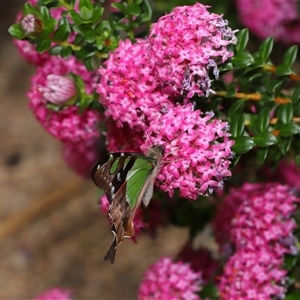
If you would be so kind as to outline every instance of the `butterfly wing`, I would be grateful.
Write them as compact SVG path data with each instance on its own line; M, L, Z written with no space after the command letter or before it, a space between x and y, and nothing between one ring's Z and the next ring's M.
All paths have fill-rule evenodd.
M116 249L126 236L127 239L134 235L134 229L133 220L136 210L143 199L146 190L145 187L152 173L156 166L157 162L156 160L136 153L115 153L108 156L104 161L100 161L94 168L92 172L92 176L94 181L99 188L103 189L110 203L109 214L112 224L111 229L114 235L113 242L104 259L113 263L115 258Z

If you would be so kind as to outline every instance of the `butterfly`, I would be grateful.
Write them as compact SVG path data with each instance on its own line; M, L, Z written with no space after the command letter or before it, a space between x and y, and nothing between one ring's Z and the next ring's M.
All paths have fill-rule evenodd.
M109 211L109 216L112 224L111 229L114 236L113 241L103 260L114 263L117 248L124 238L130 238L134 236L134 225L133 221L135 213L142 202L146 207L152 198L154 185L155 180L161 168L161 163L164 152L164 146L152 146L145 155L139 153L127 152L114 153L110 154L104 159L99 161L92 170L92 177L95 183L99 188L104 190L106 196L110 204Z

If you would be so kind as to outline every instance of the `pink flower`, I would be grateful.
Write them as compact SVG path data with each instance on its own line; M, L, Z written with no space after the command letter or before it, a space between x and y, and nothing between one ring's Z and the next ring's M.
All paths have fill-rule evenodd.
M209 70L211 70L215 78L218 78L219 71L217 66L220 62L224 62L234 54L227 49L228 44L236 44L236 38L233 31L227 26L228 22L221 17L223 16L207 12L207 6L197 3L192 6L185 6L177 7L170 13L160 18L157 23L152 24L149 39L149 55L155 62L155 72L158 83L165 88L168 93L175 95L186 95L187 98L192 98L195 93L201 96L208 96L210 89L210 85Z
M299 16L297 8L297 0L288 0L284 1L280 0L256 0L250 1L240 0L236 0L236 4L241 22L251 31L260 38L263 39L272 36L275 40L290 44L296 43L300 43L300 25Z
M71 294L72 296L72 292L68 290L64 290L59 288L53 288L41 294L32 300L70 300L72 299Z
M83 142L74 143L70 142L63 144L63 150L62 154L63 158L69 167L78 174L84 178L90 178L90 174L91 170L94 165L99 159L99 147L97 139L90 139L92 140L87 140Z
M235 252L229 259L224 268L224 272L220 279L219 290L221 299L241 299L245 300L252 299L272 299L276 296L284 297L286 290L284 284L286 277L287 271L283 269L284 259L284 254L296 254L295 249L295 239L291 233L296 227L296 223L291 217L296 208L296 204L300 200L290 193L290 188L276 183L262 184L257 184L245 183L242 187L230 190L230 194L225 198L216 218L215 229L220 228L222 216L229 208L232 217L231 221L226 214L222 224L226 222L230 225L223 230L224 235L228 237L230 242L234 244Z
M30 101L29 105L35 116L44 128L47 131L60 141L71 143L76 143L99 137L98 123L102 119L101 114L97 111L87 108L80 115L78 105L71 105L57 111L52 110L47 108L48 98L56 98L57 103L60 101L58 95L48 95L47 90L51 88L51 82L49 86L48 78L54 76L62 78L71 73L80 75L85 85L85 92L89 94L93 93L97 80L97 74L86 70L85 66L74 58L65 59L53 57L43 64L44 65L37 68L36 74L32 77L30 90L28 96ZM60 91L61 99L65 102L66 93L70 86L69 80L65 91ZM80 98L83 95L75 95Z
M132 236L133 241L135 241L136 236L140 233L142 229L147 227L147 223L144 222L143 219L144 218L143 213L141 207L139 207L136 212L134 218L134 224L135 234L133 238ZM108 214L110 206L110 204L108 201L106 196L104 195L103 194L100 198L100 211L105 214Z
M42 94L45 100L57 105L61 105L63 104L72 98L76 93L76 87L74 82L71 78L63 76L53 74L49 74L46 79L45 86L40 86L39 90Z
M201 277L199 273L193 271L188 264L181 262L172 262L172 259L167 257L163 257L149 268L143 276L143 279L140 285L138 293L138 300L163 299L170 299L195 300L201 298L196 293L200 291Z
M137 39L136 43L132 44L130 40L120 41L118 48L111 52L109 58L104 62L104 66L99 69L101 76L101 80L96 91L101 95L100 101L105 108L105 114L115 120L118 127L122 127L125 123L132 129L139 131L143 131L149 122L156 117L159 112L165 110L172 104L169 99L168 95L164 93L158 88L153 70L155 62L148 58L148 45L146 40Z
M146 140L141 149L145 152L154 145L163 145L165 150L164 157L162 163L162 168L158 176L158 183L161 189L168 192L172 198L175 189L179 189L181 196L186 198L195 199L200 195L205 195L212 192L216 188L222 188L224 180L232 174L229 170L230 160L232 156L231 146L235 143L230 138L230 134L228 131L228 124L214 118L212 113L203 114L198 110L193 111L193 105L189 104L184 107L179 105L171 108L159 118L154 119L145 133Z

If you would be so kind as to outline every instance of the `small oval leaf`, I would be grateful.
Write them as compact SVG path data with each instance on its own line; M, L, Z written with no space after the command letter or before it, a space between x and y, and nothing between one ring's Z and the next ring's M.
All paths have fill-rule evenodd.
M296 123L292 122L290 123L281 125L279 129L279 135L284 137L288 137L293 135L298 134L300 133L300 128Z
M257 117L256 124L258 131L263 132L265 132L267 129L269 125L270 117L270 109L268 108L264 108L258 113Z
M291 122L292 121L294 110L293 112L293 107L292 103L288 103L281 105L277 108L276 113L276 115L279 119L282 124L286 124Z
M272 145L276 143L277 141L276 137L270 133L268 132L261 132L259 133L253 137L253 139L257 146L262 147L267 147Z
M249 137L245 136L240 136L233 139L235 140L235 144L233 145L232 149L236 154L240 154L245 153L251 150L255 145L254 141Z
M266 39L261 43L259 50L260 57L262 58L264 63L266 63L268 60L273 48L274 40L272 37L270 37Z

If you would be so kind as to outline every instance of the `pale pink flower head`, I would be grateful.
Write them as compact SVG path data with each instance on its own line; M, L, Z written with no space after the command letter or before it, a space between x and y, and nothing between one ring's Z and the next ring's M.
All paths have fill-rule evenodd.
M41 294L32 300L69 300L73 299L72 294L72 292L68 290L57 288L53 288Z
M236 0L236 3L240 21L255 35L262 39L269 37L273 37L274 39L288 44L299 43L300 41L300 20L298 10L298 0L254 0L250 1L240 0Z
M202 281L200 273L193 271L189 264L179 261L174 263L170 257L163 257L149 268L144 275L138 291L138 300L145 300L170 299L193 300L197 300L201 298L197 294L200 290L200 285Z
M76 88L74 80L67 76L63 76L54 74L49 74L46 79L45 85L40 87L39 90L42 94L45 100L59 106L64 104L68 101L73 97L75 96L76 92Z
M93 139L87 140L83 142L70 142L64 143L63 148L62 154L63 158L69 167L78 174L84 178L90 178L90 174L91 170L94 165L99 159L100 148L98 139L94 138Z
M41 23L41 21L31 14L27 14L27 15L23 17L20 21L20 23L21 27L26 34L26 35L38 32L41 32L42 28Z
M154 62L148 58L148 44L146 40L138 39L134 45L130 40L120 41L118 48L111 52L109 58L104 62L104 66L99 69L101 76L100 84L98 86L97 91L100 95L100 101L103 105L105 109L105 114L115 120L118 127L122 127L124 123L138 131L143 131L149 122L158 115L157 113L166 109L172 104L167 94L165 94L158 88L153 70L154 66Z
M164 157L162 161L162 167L157 182L161 189L167 192L172 197L175 189L179 189L181 196L187 198L195 200L199 195L207 195L217 188L222 188L224 180L232 175L229 169L230 161L233 155L231 148L235 142L230 139L229 127L227 123L214 118L213 113L203 113L199 110L194 110L193 105L189 104L185 106L178 105L169 109L166 113L153 120L145 133L146 140L141 149L145 152L154 145L162 145L164 148Z
M228 215L223 221L223 225L226 221L229 225L224 233L234 245L235 252L229 259L224 268L224 272L220 279L219 288L221 299L273 299L273 297L280 295L283 300L286 289L286 281L287 271L283 269L285 254L297 255L296 240L292 232L296 227L296 223L291 216L296 211L296 204L300 199L296 198L291 192L289 187L277 183L259 184L245 183L241 188L230 189L230 194L225 198L222 206L218 213L218 223L220 227L222 216L227 209L226 204L229 204L230 209L233 213L232 207L235 202L236 207L235 211L232 215L232 219L228 221Z
M136 236L140 234L141 230L147 227L147 222L146 224L143 220L144 216L141 207L139 207L136 211L135 215L134 216L134 225L135 233L133 238L132 236L133 241L135 241ZM99 200L100 200L99 203L101 213L108 215L110 204L105 195L102 195Z
M27 95L30 101L29 105L36 118L47 131L60 141L74 143L88 140L99 137L99 133L98 124L102 117L98 111L87 108L80 114L78 105L71 105L56 111L52 110L47 107L48 103L55 99L56 103L65 101L68 96L75 95L80 98L80 94L76 94L75 86L74 82L69 81L73 79L67 75L72 73L81 77L85 85L85 93L92 94L96 85L98 76L96 72L87 71L82 62L78 61L73 57L66 59L53 57L36 69L36 74L32 77L30 90ZM53 90L53 85L49 77L56 77L63 81L67 78L66 85L56 86Z
M197 3L192 6L182 6L177 7L170 13L160 18L157 23L152 24L152 26L149 37L149 55L155 62L155 73L159 84L164 87L168 92L175 95L183 95L190 99L195 94L208 96L210 91L211 81L209 74L211 70L214 78L218 78L219 71L217 66L233 56L233 53L227 49L228 44L236 44L236 38L233 31L227 26L228 22L220 15L208 12L207 6Z

